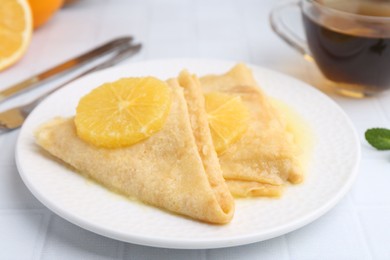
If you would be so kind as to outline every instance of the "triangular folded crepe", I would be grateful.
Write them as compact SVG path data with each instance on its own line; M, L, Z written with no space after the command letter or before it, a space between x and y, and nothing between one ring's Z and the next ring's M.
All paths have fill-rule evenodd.
M170 113L163 129L145 140L128 147L117 149L111 149L97 148L83 141L77 137L73 119L55 119L40 127L36 133L36 139L39 145L55 156L72 166L79 172L95 180L109 188L125 195L135 197L144 202L173 212L211 223L227 223L232 219L234 211L234 201L223 178L218 159L213 147L207 121L201 117L205 115L203 95L199 92L181 88L176 80L168 80L172 90L172 105Z
M219 157L224 176L232 193L237 196L280 196L282 192L284 182L287 180L293 183L298 183L302 181L303 177L303 170L300 156L301 150L299 146L295 141L294 136L287 126L287 122L279 110L274 107L273 103L259 88L249 68L242 64L238 64L224 75L210 75L200 78L201 85L205 93L218 91L230 94L239 95L248 108L251 114L250 124L244 136L237 142L233 144L224 152Z

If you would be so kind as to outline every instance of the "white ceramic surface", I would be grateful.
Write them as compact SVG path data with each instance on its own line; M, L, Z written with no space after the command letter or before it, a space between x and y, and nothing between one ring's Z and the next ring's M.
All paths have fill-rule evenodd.
M76 81L53 94L38 106L29 117L21 130L16 149L16 161L21 177L29 189L41 202L58 215L86 229L108 237L137 244L171 248L211 248L226 247L251 243L282 235L305 225L322 215L338 202L350 187L355 177L360 157L360 145L355 131L345 113L330 99L307 84L282 74L255 66L251 66L258 82L269 95L282 100L294 108L311 124L315 137L314 150L305 182L301 185L289 186L281 199L241 199L236 201L236 212L232 223L223 226L209 225L168 213L159 209L141 204L112 193L100 186L85 179L43 153L34 142L33 132L42 123L56 116L70 116L74 114L79 98L103 82L112 81L121 77L151 75L164 79L175 76L183 67L199 75L225 72L235 63L231 62L207 60L187 60L181 59L140 62L99 72Z

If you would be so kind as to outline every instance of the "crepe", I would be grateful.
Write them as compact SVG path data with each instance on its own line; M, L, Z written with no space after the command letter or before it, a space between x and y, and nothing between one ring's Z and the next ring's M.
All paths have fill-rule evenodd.
M241 139L237 142L229 146L228 149L218 156L223 171L223 175L232 193L236 196L267 196L276 197L281 195L286 181L293 183L300 183L303 179L304 167L302 161L302 148L294 134L292 125L282 113L281 110L276 108L270 98L265 95L258 86L249 68L242 64L238 64L228 72L222 75L210 75L200 78L201 85L204 92L221 92L234 95L239 95L251 113L249 122L249 127Z
M77 136L73 118L57 118L41 126L36 133L36 140L38 144L50 153L72 166L80 173L95 180L108 188L128 196L134 197L146 203L183 215L206 222L221 224L227 223L232 219L234 211L234 201L223 178L221 169L212 143L207 121L201 117L205 115L203 95L199 92L181 88L176 80L172 79L168 81L172 91L172 105L170 113L164 126L161 130L145 140L128 147L116 149L98 148L83 141Z

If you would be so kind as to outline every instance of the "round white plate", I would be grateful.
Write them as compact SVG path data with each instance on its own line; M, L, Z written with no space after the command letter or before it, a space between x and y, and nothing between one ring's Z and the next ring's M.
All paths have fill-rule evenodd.
M233 66L233 62L209 60L162 60L133 63L127 66L111 68L82 78L57 91L45 100L32 112L23 126L17 143L16 160L20 175L29 189L41 202L58 215L81 227L104 236L132 243L159 247L197 249L227 247L251 243L282 235L305 225L322 215L337 203L350 187L355 177L360 157L360 146L355 130L346 115L332 100L309 85L285 75L252 65L251 67L258 82L268 95L282 100L294 108L311 124L315 137L314 150L305 182L301 184L288 186L281 200L264 198L236 200L236 208L235 215L231 223L226 225L210 225L169 213L153 207L144 205L108 191L103 187L85 179L59 162L45 155L34 142L34 130L42 123L56 116L70 116L75 114L75 108L81 96L103 83L123 77L152 75L164 79L176 76L181 69L185 68L200 76L212 73L223 73Z

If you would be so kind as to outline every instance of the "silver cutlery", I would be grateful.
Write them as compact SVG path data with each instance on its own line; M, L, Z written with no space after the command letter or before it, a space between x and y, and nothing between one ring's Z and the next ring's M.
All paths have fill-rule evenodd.
M101 45L89 51L78 56L68 60L56 66L22 81L13 85L8 88L4 90L0 91L0 103L5 100L11 97L19 94L26 91L38 86L47 81L65 73L65 72L69 72L86 64L94 60L110 53L116 50L122 46L128 44L132 42L133 38L128 36L118 38Z
M66 83L61 84L50 91L44 94L39 97L28 103L5 111L0 114L0 133L2 133L19 128L24 122L27 117L34 108L45 98L52 93L60 88L81 77L96 71L110 67L130 57L139 52L142 47L142 44L131 45L133 44L128 44L121 47L116 54L105 61L95 66L65 82Z

